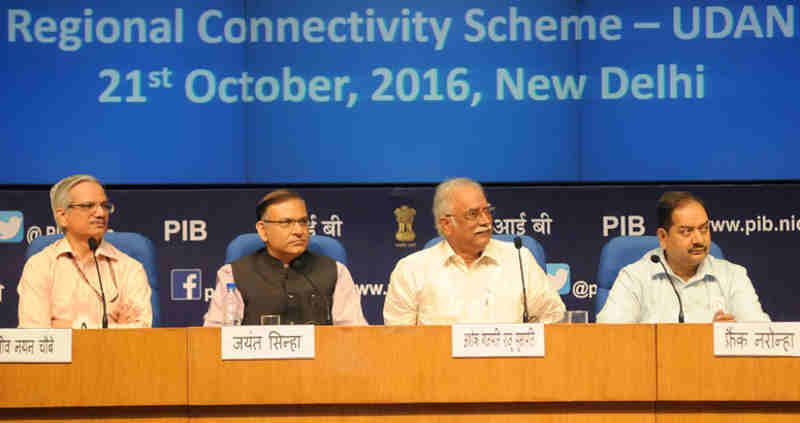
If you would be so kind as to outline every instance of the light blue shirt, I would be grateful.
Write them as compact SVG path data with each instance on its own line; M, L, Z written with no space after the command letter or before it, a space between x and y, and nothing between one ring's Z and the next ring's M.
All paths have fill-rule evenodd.
M685 282L673 272L666 260L660 247L646 253L641 259L623 268L614 283L604 307L597 317L597 323L645 323L678 322L679 303L661 264L652 262L650 258L653 254L659 255L670 274L683 303L685 322L711 322L715 313L720 309L733 315L737 322L770 321L769 316L763 311L757 295L744 267L725 260L708 255L700 265L696 273L689 281Z

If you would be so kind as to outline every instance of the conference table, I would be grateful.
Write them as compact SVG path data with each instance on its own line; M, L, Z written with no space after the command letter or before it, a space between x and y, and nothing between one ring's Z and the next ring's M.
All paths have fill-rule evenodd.
M520 358L452 358L450 326L408 327L315 327L316 357L312 359L221 361L219 328L176 328L74 331L72 364L0 364L0 419L21 422L100 421L171 422L316 422L523 422L768 422L800 422L800 357L714 357L711 324L607 325L583 324L545 325L545 356Z

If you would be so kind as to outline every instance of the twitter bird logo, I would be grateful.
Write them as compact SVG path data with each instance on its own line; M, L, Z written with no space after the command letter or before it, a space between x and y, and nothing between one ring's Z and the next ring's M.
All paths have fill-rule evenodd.
M12 243L21 242L23 237L23 214L19 211L0 211L0 242L5 243Z
M548 280L551 288L558 291L560 295L564 295L569 294L571 287L570 268L568 264L564 263L547 263L546 268Z

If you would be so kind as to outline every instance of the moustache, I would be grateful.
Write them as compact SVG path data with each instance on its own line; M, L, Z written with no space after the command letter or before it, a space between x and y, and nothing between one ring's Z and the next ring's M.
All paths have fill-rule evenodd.
M474 234L477 234L491 230L491 226L480 226L475 229Z

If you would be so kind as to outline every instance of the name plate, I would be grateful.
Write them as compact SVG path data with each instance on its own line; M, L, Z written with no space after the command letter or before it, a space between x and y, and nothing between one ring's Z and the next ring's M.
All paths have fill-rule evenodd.
M221 327L221 350L222 360L280 359L309 359L315 357L315 336L314 325L287 325L283 326L243 326Z
M714 355L719 356L800 356L800 346L797 341L800 336L800 322L764 322L762 323L714 323Z
M72 363L72 329L0 329L0 362L5 363Z
M544 325L540 323L530 324L460 324L452 326L452 356L457 358L472 357L541 357L545 356L544 337Z

